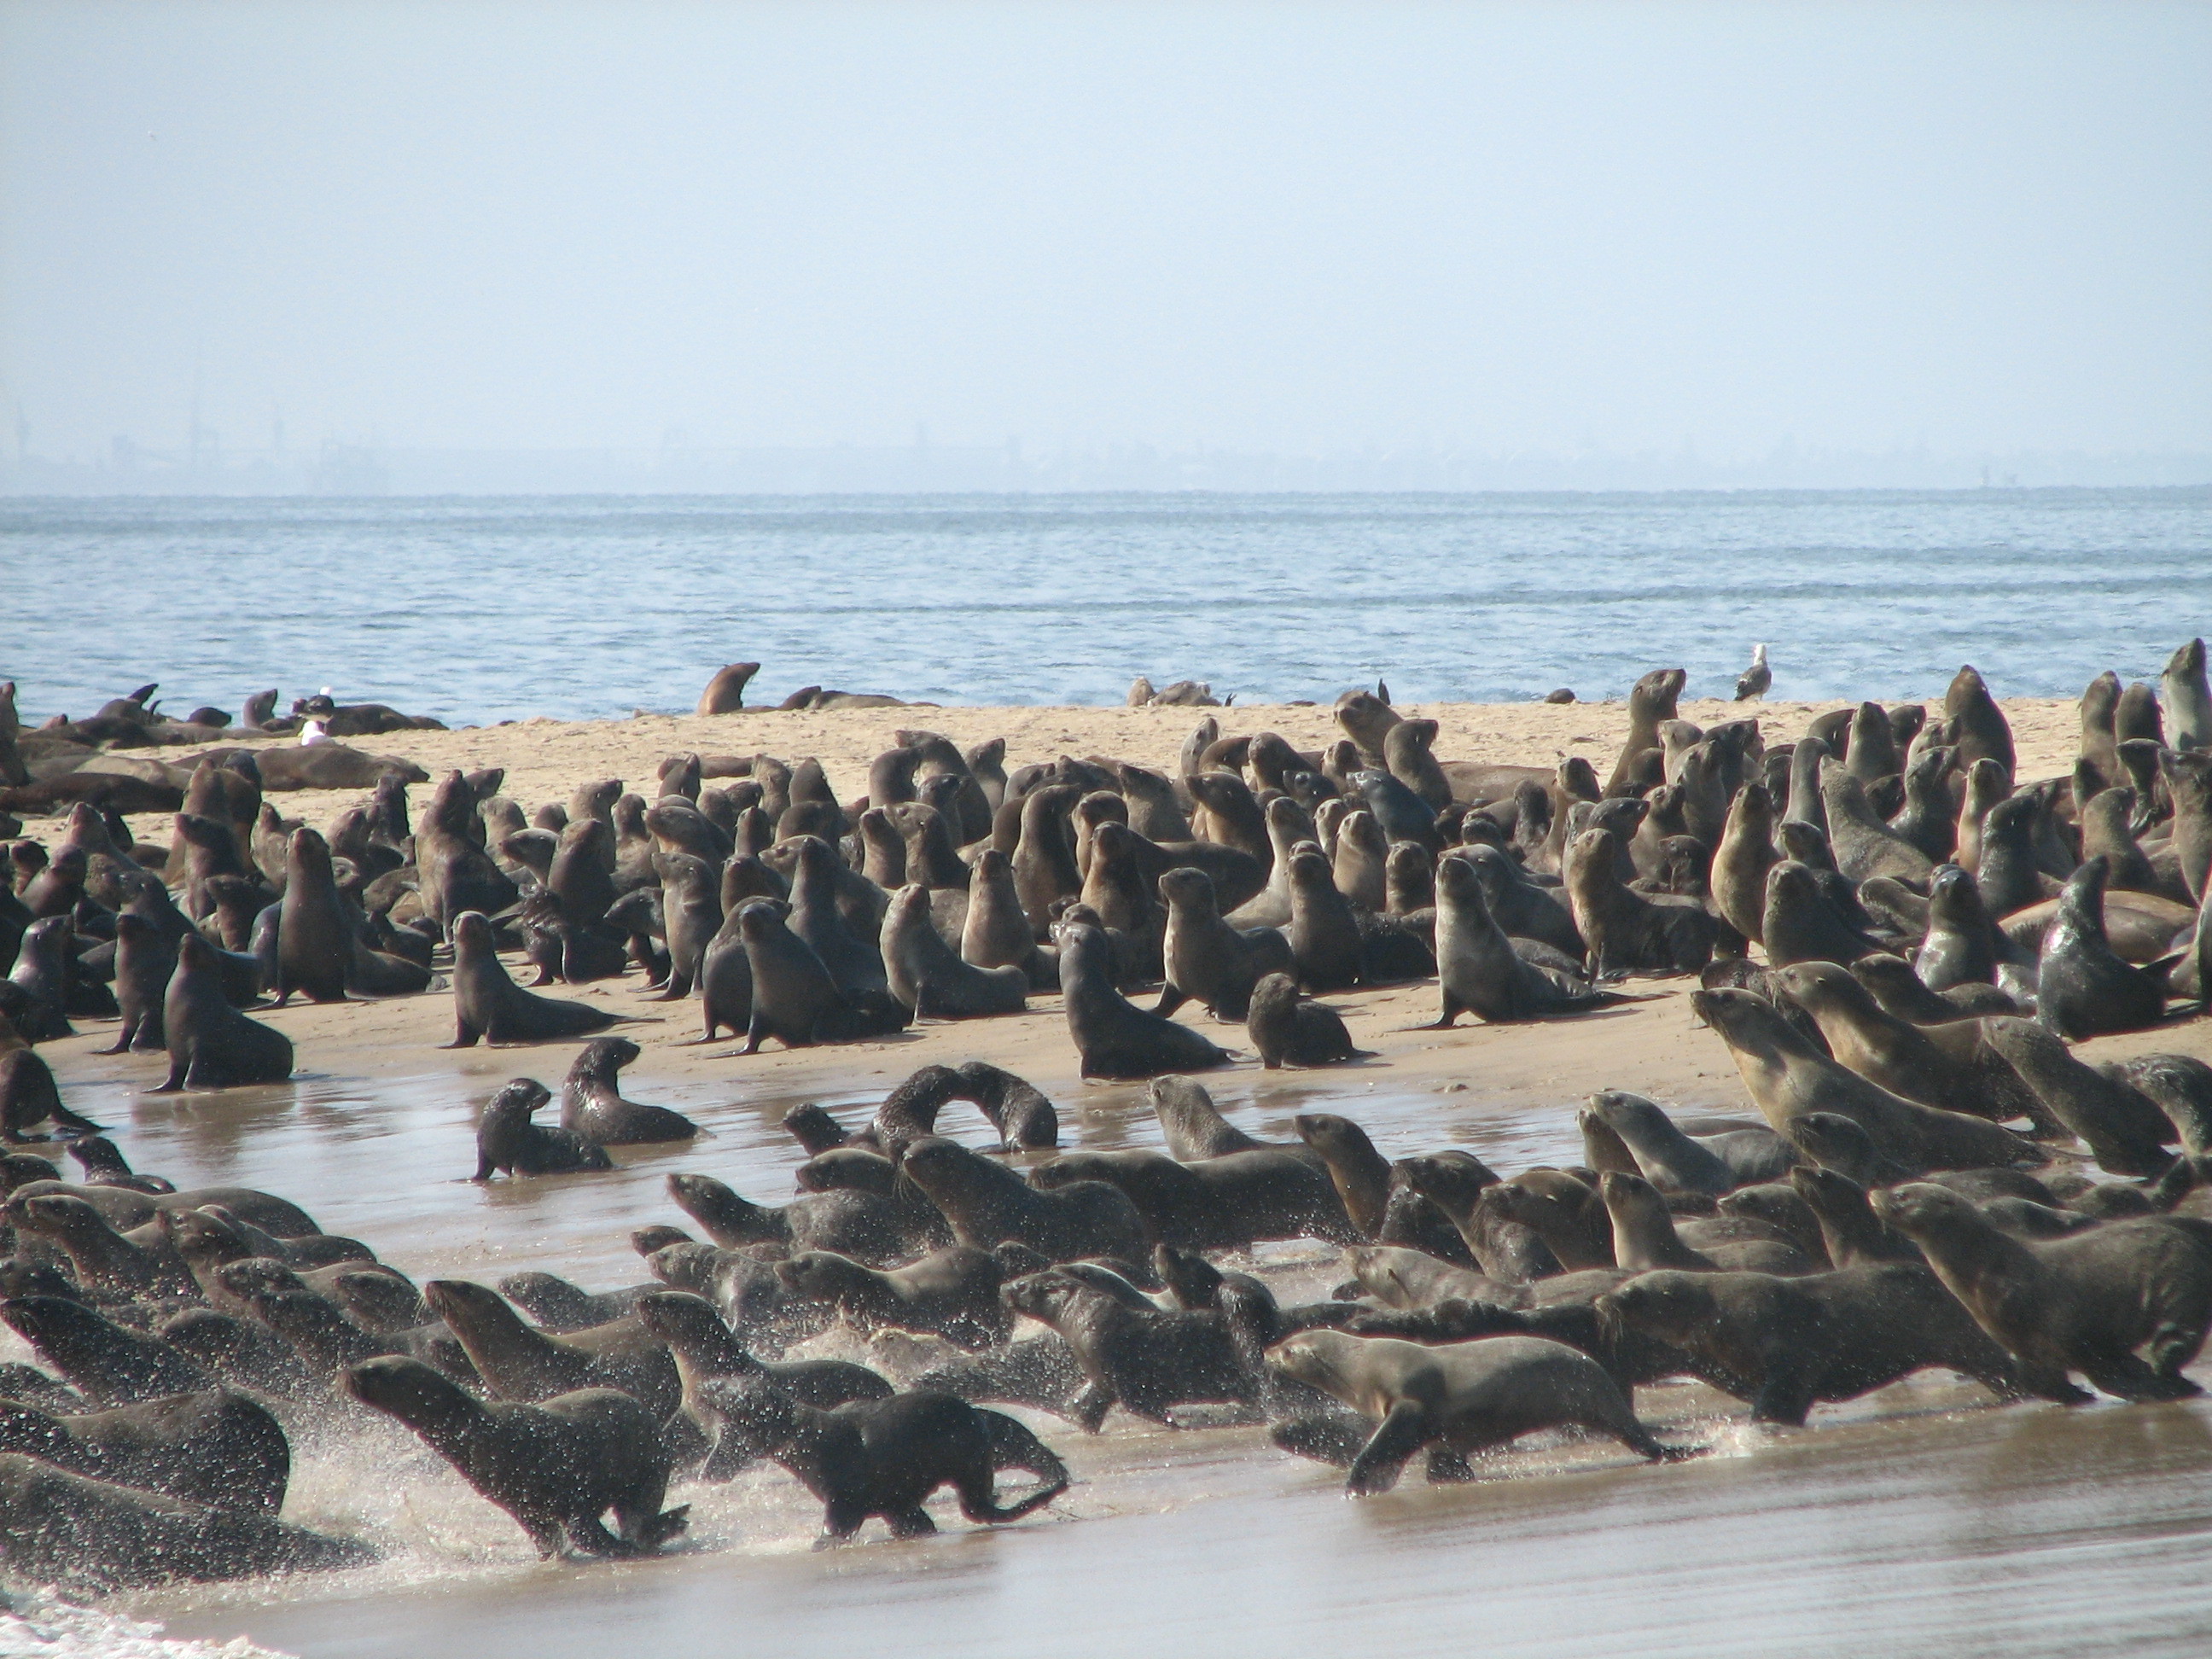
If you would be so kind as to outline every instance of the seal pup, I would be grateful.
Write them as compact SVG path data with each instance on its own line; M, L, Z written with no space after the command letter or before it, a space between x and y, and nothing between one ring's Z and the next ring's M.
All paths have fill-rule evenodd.
M1526 961L1492 916L1480 877L1473 863L1449 855L1437 863L1436 940L1442 1011L1432 1029L1450 1028L1462 1012L1473 1012L1488 1023L1504 1023L1586 1012L1633 1000L1620 993L1595 991L1583 979Z
M1939 1366L1972 1377L2008 1401L2023 1393L2009 1358L1924 1266L1889 1261L1787 1279L1764 1273L1657 1270L1642 1274L1596 1298L1599 1318L1619 1322L1702 1359L1699 1374L1751 1405L1753 1421L1802 1426L1815 1402L1853 1400L1919 1370Z
M871 1516L881 1516L898 1539L931 1535L937 1528L922 1504L938 1487L953 1486L963 1516L978 1523L1001 1524L1021 1519L1054 1500L1068 1485L1065 1465L1016 1419L941 1394L918 1392L849 1403L826 1411L807 1405L767 1380L724 1380L707 1383L702 1395L721 1419L720 1442L781 1463L824 1504L824 1542L841 1542L855 1535ZM996 1474L1003 1468L1018 1468L1038 1476L1038 1485L1008 1504L997 1501Z
M515 984L497 957L489 921L481 912L464 911L450 924L455 959L452 974L457 1037L447 1048L472 1048L481 1040L495 1044L535 1042L587 1035L605 1029L622 1018L611 1012L582 1003L542 997Z
M1132 1005L1115 986L1111 944L1101 929L1087 924L1063 924L1059 930L1060 964L1068 1030L1079 1055L1081 1073L1085 1079L1134 1079L1210 1067L1229 1062L1230 1054L1194 1030Z
M1316 1066L1374 1055L1354 1047L1340 1014L1329 1006L1301 997L1296 982L1288 973L1272 972L1261 978L1248 999L1247 1032L1266 1069L1279 1069L1284 1066Z
M487 1182L496 1170L515 1176L611 1170L614 1165L602 1147L572 1128L540 1126L531 1121L533 1113L551 1100L550 1092L533 1079L523 1078L512 1080L482 1109L476 1129L478 1164L472 1181Z
M1985 1218L1969 1200L1942 1186L1917 1182L1873 1194L1871 1206L1881 1220L1918 1243L1936 1275L1989 1334L2014 1357L2024 1385L2049 1399L2081 1400L2067 1375L2077 1370L2104 1392L2130 1401L2173 1400L2203 1392L2181 1371L2197 1354L2212 1319L2212 1221L2166 1216L2116 1220L2082 1233L2046 1241L2014 1239Z
M931 919L931 889L917 884L902 886L894 895L884 917L879 945L890 994L920 1018L966 1018L1023 1012L1030 980L1022 966L985 968L971 965L947 945Z
M554 1395L536 1403L476 1401L457 1384L417 1360L386 1355L347 1367L338 1381L345 1395L404 1424L447 1461L479 1494L507 1513L521 1526L543 1559L568 1550L585 1556L628 1555L648 1551L684 1533L689 1509L660 1510L672 1468L656 1421L638 1401L616 1389L592 1387ZM611 1510L617 1526L611 1534L602 1521Z
M1649 1461L1686 1455L1662 1443L1638 1421L1620 1388L1595 1359L1564 1344L1540 1338L1507 1334L1433 1347L1389 1338L1358 1338L1332 1331L1310 1329L1268 1348L1265 1362L1273 1373L1341 1401L1376 1426L1350 1461L1346 1492L1363 1497L1390 1490L1413 1455L1432 1446L1444 1454L1430 1461L1431 1479L1471 1479L1467 1456L1540 1429L1572 1425L1614 1437ZM1276 1443L1298 1450L1297 1441L1277 1428Z
M601 1037L586 1043L570 1067L562 1091L562 1127L600 1146L665 1142L693 1139L698 1133L698 1127L685 1116L665 1108L630 1102L620 1097L618 1073L639 1057L638 1045L623 1037Z
M187 933L179 945L177 964L164 999L163 1033L170 1060L169 1075L155 1093L283 1081L293 1070L293 1044L283 1033L236 1012L225 995L214 949L196 933Z

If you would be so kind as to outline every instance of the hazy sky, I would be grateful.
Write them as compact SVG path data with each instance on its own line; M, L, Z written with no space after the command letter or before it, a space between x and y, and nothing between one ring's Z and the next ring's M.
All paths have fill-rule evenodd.
M8 3L0 15L0 409L20 404L34 453L91 455L115 434L178 445L198 374L206 417L232 449L264 444L278 410L296 447L331 435L462 447L908 442L922 422L935 441L1335 450L1417 444L1505 451L1682 447L1723 458L1774 447L2212 450L2212 7L2132 5L1067 5L526 3Z

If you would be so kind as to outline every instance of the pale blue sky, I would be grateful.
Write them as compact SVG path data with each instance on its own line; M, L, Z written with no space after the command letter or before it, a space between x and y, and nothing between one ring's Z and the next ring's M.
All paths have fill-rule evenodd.
M331 434L461 446L907 442L1114 443L1323 450L1419 444L1515 450L1838 447L2212 450L2212 9L2201 5L1116 5L374 3L11 3L0 9L0 405L21 404L35 452L92 454L114 434L177 443L198 373L207 418L234 448L264 443L278 409L296 446Z

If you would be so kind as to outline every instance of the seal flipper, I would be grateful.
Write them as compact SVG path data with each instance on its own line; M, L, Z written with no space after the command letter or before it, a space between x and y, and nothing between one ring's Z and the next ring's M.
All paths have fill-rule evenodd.
M1402 1400L1395 1404L1352 1462L1346 1487L1348 1496L1369 1496L1389 1491L1397 1483L1405 1465L1429 1438L1431 1430L1426 1409L1415 1401Z

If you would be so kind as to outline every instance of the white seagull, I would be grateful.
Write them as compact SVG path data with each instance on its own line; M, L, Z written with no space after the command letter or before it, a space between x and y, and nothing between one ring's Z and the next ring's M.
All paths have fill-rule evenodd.
M1740 702L1761 698L1771 685L1772 678L1767 657L1767 647L1764 644L1754 645L1753 662L1738 680L1735 691L1735 700Z

